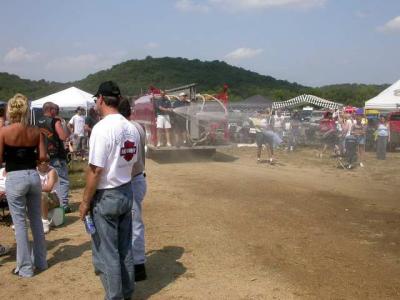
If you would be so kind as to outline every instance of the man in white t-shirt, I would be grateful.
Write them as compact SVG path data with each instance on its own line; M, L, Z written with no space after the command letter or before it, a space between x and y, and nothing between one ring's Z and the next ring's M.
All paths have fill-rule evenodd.
M140 143L139 133L134 125L117 112L121 96L119 88L113 81L108 81L101 84L96 95L96 107L103 119L94 126L91 135L89 153L89 166L86 173L86 185L82 201L80 205L80 216L83 221L86 215L90 212L96 231L92 236L92 251L95 273L99 275L106 293L106 299L130 299L134 290L134 264L132 250L132 198L131 175L133 166L137 159L137 148Z
M74 136L74 139L76 142L75 150L79 152L80 152L86 148L87 138L86 140L85 133L85 111L83 107L78 107L76 111L76 114L72 117L68 123L68 127L69 127Z

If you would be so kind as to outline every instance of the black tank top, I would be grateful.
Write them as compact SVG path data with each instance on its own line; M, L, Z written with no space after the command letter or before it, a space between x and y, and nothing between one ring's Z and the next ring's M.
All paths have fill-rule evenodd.
M37 121L37 125L40 129L43 134L45 135L46 139L45 138L47 148L47 152L50 158L51 159L55 158L62 159L66 159L66 153L63 142L59 137L55 129L55 124L56 120L53 118L47 116L43 116L42 118Z
M14 146L4 145L4 161L6 165L6 172L31 169L36 169L36 162L38 158L37 146L28 147L20 146Z

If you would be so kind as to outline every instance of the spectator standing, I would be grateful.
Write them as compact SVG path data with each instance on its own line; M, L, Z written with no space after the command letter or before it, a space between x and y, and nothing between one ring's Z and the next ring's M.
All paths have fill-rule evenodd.
M137 156L137 160L133 166L132 175L133 207L132 205L132 239L133 255L135 271L135 281L141 281L147 278L145 266L146 259L145 254L145 228L142 216L142 204L147 190L147 186L145 168L145 152L146 136L145 131L141 125L135 121L131 121L138 131L140 136L140 147L138 147ZM119 112L126 118L130 120L131 108L128 100L122 100L119 106Z
M187 107L191 104L187 97L187 94L183 92L179 94L179 100L175 101L172 106L174 113L173 118L174 116L174 124L173 122L174 128L173 128L175 135L175 145L178 147L182 145L187 144L187 130L186 126L187 120Z
M250 120L254 126L256 131L257 157L257 163L261 163L261 153L263 145L265 145L267 151L268 157L268 163L273 164L274 160L274 137L275 133L270 129L270 125L268 123L268 119L264 116L260 115L257 117L250 118Z
M294 112L290 121L291 132L291 136L289 138L289 150L292 151L296 148L299 142L300 132L300 116L298 112L296 112L298 111Z
M324 118L320 121L320 127L319 127L321 135L322 145L321 149L318 156L322 158L327 148L331 147L333 151L337 141L337 134L336 123L334 119L333 118L332 112L327 112L324 114Z
M278 110L274 116L273 119L273 129L276 134L282 139L283 133L284 120L284 116L282 114L280 110Z
M357 146L359 162L360 167L364 167L363 161L364 161L365 152L366 134L366 126L363 124L362 119L363 119L362 115L357 115L356 118L356 122L353 126L352 131L352 135L356 137L357 141Z
M5 199L5 185L6 175L5 168L1 168L0 171L0 198L1 200ZM9 252L9 248L0 244L0 256L3 256L8 254Z
M88 115L85 120L85 131L87 134L88 138L90 138L91 132L94 126L98 121L98 116L96 110L93 108L95 107L91 107L88 112Z
M390 141L390 134L389 125L386 121L386 118L383 116L381 116L377 128L377 159L381 160L385 160L386 158L387 143Z
M172 112L171 103L167 97L164 91L163 92L162 90L160 99L157 100L155 106L157 118L156 124L157 130L157 137L158 141L157 143L157 147L161 147L161 141L163 133L165 134L166 141L166 145L167 147L171 147L171 141L170 137L171 123L169 114Z
M69 189L68 166L66 160L66 153L64 143L69 137L69 132L67 128L63 128L62 119L57 114L57 106L51 102L46 102L43 106L43 117L38 120L37 124L41 131L46 136L47 152L50 158L50 165L56 169L60 182L60 186L61 204L65 211L66 214L71 212L69 205Z
M106 299L130 299L134 290L134 265L132 251L132 200L133 196L131 181L133 164L137 161L137 148L140 142L139 134L135 126L118 113L118 108L121 96L119 87L112 80L101 83L95 96L97 110L103 118L93 128L90 141L89 156L89 164L86 175L86 185L79 209L82 221L89 212L92 217L96 231L92 236L92 250L95 273L99 275L106 293Z
M4 107L0 107L0 128L6 125L5 115L5 111Z
M46 149L43 136L38 128L29 126L28 118L29 114L28 100L23 94L17 94L8 101L7 114L10 125L0 130L0 164L5 162L7 175L6 180L6 194L9 207L15 229L15 235L17 246L17 254L16 261L17 265L13 273L22 277L33 277L35 268L42 270L47 269L46 252L46 247L45 240L41 218L41 190L40 179L36 170L36 161L46 160ZM33 240L33 258L32 260L26 224L26 215L29 219Z
M87 140L85 136L85 111L83 107L78 107L76 111L76 114L72 117L68 123L69 128L72 133L73 133L75 142L76 149L77 153L81 155L81 157L84 157L84 153L83 153L86 148Z

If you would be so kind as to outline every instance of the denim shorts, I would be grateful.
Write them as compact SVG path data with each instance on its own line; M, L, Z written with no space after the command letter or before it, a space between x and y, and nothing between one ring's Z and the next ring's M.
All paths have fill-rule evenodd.
M357 143L360 145L365 145L366 141L366 137L364 136L357 136Z

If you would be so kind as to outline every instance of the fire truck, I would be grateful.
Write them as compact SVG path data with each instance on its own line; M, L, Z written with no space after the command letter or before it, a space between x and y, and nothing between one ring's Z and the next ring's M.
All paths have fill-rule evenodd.
M179 101L179 94L185 93L190 101L183 111L179 111L179 116L184 119L186 127L186 144L177 146L172 139L172 146L157 146L158 140L156 122L157 117L156 112L156 104L161 98L161 90L154 87L150 87L147 93L134 101L133 112L131 118L139 123L145 128L147 141L146 146L146 156L150 157L155 154L167 153L173 151L192 151L213 154L219 148L229 147L228 114L228 86L224 85L223 90L218 95L200 94L196 92L196 83L165 90L165 96L171 103L172 108L174 101ZM171 137L173 138L174 125L172 122ZM176 112L171 112L171 121L175 120L173 116Z

